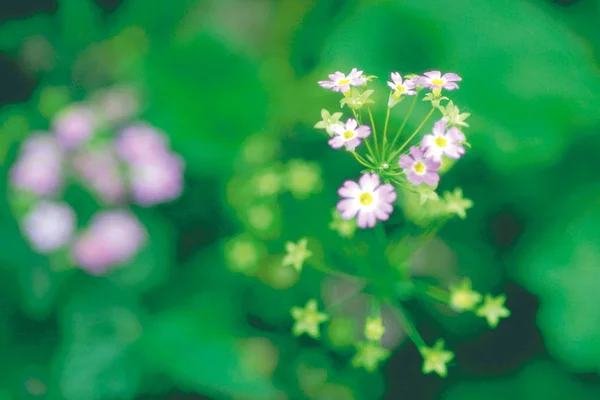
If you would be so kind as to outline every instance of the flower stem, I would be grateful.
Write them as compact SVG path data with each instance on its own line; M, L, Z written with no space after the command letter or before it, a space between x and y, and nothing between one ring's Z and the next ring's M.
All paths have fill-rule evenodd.
M424 119L413 133L404 143L401 147L390 156L390 162L398 155L402 152L402 151L412 140L418 133L422 128L431 116L435 110L437 108L433 107L432 108L429 113L428 113Z
M333 311L337 311L337 309L349 300L350 300L361 293L365 286L364 284L360 285L356 289L351 291L345 295L337 299L332 303L326 307L326 311L331 314Z
M367 148L367 149L373 160L377 160L376 156L375 158L375 154L372 150L368 140L366 137L364 141ZM359 124L362 124L356 111L356 110L352 108L352 110L356 120L357 120Z
M404 120L399 129L396 133L394 138L391 144L390 149L394 149L393 148L396 142L404 128L410 116L411 115L416 104L417 98L418 100L418 95L415 95L412 103L411 104L409 109ZM389 112L389 107L388 110Z
M357 161L362 165L370 169L374 168L363 158L354 151L353 151L351 152Z
M398 316L403 326L405 332L419 350L424 347L427 347L425 342L417 330L414 324L410 315L404 307L398 301L395 307L391 306L392 310L396 310Z
M347 274L343 272L332 269L315 260L311 260L306 262L314 269L320 272L331 275L350 280L354 281L358 281L362 282L364 280L354 275Z
M377 132L373 117L371 110L369 106L367 106L369 116L373 133L373 138L375 150L376 153L379 154L378 144L377 137ZM365 137L365 141L367 140Z
M382 143L382 159L385 159L385 155L387 142L387 131L391 108L388 107L387 110L385 122L384 127Z
M414 282L413 280L414 290L416 294L424 296L445 304L449 304L450 300L450 293L447 291L433 285L427 283L416 280Z

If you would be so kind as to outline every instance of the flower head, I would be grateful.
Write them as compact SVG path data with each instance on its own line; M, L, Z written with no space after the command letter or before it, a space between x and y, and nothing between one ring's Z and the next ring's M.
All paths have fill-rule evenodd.
M38 133L29 137L22 147L19 158L10 171L10 179L13 186L19 189L23 189L38 195L42 196L54 194L58 190L62 183L63 177L63 162L64 154L55 138L48 134Z
M317 129L325 129L328 135L331 136L334 134L332 128L337 125L344 125L339 121L342 116L342 112L333 113L335 114L330 114L327 110L323 109L321 113L322 120L317 123L314 127Z
M441 119L435 123L431 134L424 135L420 145L425 151L425 155L436 161L441 161L443 155L455 159L459 158L466 152L462 144L465 140L465 136L458 128L453 126L447 129L446 130L448 121L445 119Z
M381 362L385 361L389 357L390 353L387 349L383 348L379 343L371 341L366 342L360 342L356 344L357 351L351 362L354 367L357 368L361 367L370 372L374 372Z
M329 320L329 316L327 314L319 312L317 308L317 301L314 299L310 299L306 304L304 308L294 307L291 310L291 314L295 321L292 331L295 336L299 336L305 333L311 337L316 339L320 337L320 333L319 326L320 324Z
M394 72L391 75L392 82L387 82L388 86L393 90L396 96L405 95L411 96L416 94L416 90L413 90L416 86L415 82L411 79L407 79L403 80L400 73Z
M318 83L321 87L332 90L336 92L340 92L344 93L350 90L350 86L360 86L366 83L366 79L362 77L363 71L353 68L350 74L346 75L338 71L333 74L329 74L329 81L319 81Z
M413 184L418 185L424 182L428 185L432 186L438 183L440 178L437 172L441 165L441 163L425 156L423 150L414 146L410 148L410 155L401 155L399 161L399 166L405 170L407 178Z
M445 106L440 106L440 109L444 115L444 119L446 119L450 125L455 125L467 127L470 126L464 121L472 114L468 113L463 113L461 114L457 106L456 106L451 99Z
M312 193L318 193L322 188L323 182L321 177L322 173L321 166L317 163L311 162L307 162L303 160L293 159L288 162L286 166L285 179L284 183L293 196L298 199L305 199Z
M392 204L396 199L396 194L392 185L388 184L381 185L379 176L376 174L367 174L362 175L358 183L353 181L346 181L338 191L339 194L343 199L337 203L337 210L341 213L341 217L346 220L351 219L357 216L357 223L360 228L375 227L377 220L386 221L393 210Z
M131 183L132 196L136 203L147 207L171 201L179 197L183 189L183 162L181 158L173 154L167 154L162 157L157 158L152 162L142 163L131 165L129 171L129 179Z
M146 240L147 235L144 228L136 217L128 211L102 211L93 217L90 227L78 238L72 250L73 255L79 266L90 274L99 275L103 273L110 267L126 263L133 258Z
M469 199L463 197L463 193L461 188L457 188L452 192L444 191L443 198L446 210L449 212L456 214L459 218L464 219L466 218L466 210L467 210L473 207L473 201Z
M104 201L108 203L117 203L124 199L126 192L125 180L121 170L120 161L112 146L102 146L91 149L87 149L75 155L73 159L73 168L81 177L86 185L90 186L97 195Z
M78 147L91 138L98 125L98 121L91 109L84 105L74 105L60 112L53 121L53 129L60 144L67 149L72 149Z
M417 77L417 82L425 87L433 90L443 88L449 90L458 89L458 84L454 83L462 80L461 77L454 73L447 73L442 75L440 71L431 71L424 73L424 76Z
M362 93L357 89L352 88L350 92L346 92L344 96L340 101L341 108L347 105L352 109L357 110L368 104L373 104L374 102L370 97L374 92L374 90L366 90Z
M307 249L307 238L301 238L298 243L288 242L286 244L286 254L283 259L282 264L285 266L293 266L296 270L301 271L304 261L312 255L311 251Z
M385 332L385 328L382 323L382 318L380 317L373 318L367 317L365 324L364 333L366 338L371 341L379 341Z
M333 149L338 149L344 146L349 150L352 151L361 143L361 139L367 137L371 134L371 130L369 126L363 125L359 126L355 119L350 118L344 125L337 125L331 128L335 135L328 142Z
M447 374L447 365L454 357L454 353L450 351L444 350L444 341L440 338L432 348L426 347L419 348L419 350L424 360L422 370L424 374L428 374L435 371L440 377L445 377Z
M498 324L500 319L509 317L511 313L504 305L506 299L506 295L500 295L494 298L491 294L485 294L484 304L477 309L476 314L478 316L486 318L488 323L491 328L495 328Z
M457 311L469 311L474 309L476 305L480 302L482 298L481 294L477 292L472 290L472 285L470 279L463 279L459 285L454 286L450 286L450 303L451 307Z
M168 153L168 144L165 135L155 128L149 125L141 123L128 126L121 131L115 141L116 148L120 156L127 162L131 164L146 163L150 163L157 159L161 158Z
M338 232L341 237L347 238L351 238L354 236L357 226L356 220L352 219L348 220L342 219L340 212L334 208L333 213L333 220L329 223L329 228Z
M22 226L24 232L27 237L36 251L43 253L49 253L58 249L67 244L71 238L75 227L75 213L69 205L62 203L57 203L46 201L40 201L25 217Z

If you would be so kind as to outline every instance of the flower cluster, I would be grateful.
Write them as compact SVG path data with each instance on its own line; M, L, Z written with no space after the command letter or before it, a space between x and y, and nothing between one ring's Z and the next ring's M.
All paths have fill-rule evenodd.
M74 264L94 275L105 273L108 268L125 264L136 255L147 239L146 228L125 205L132 203L147 207L174 200L181 194L183 187L183 163L180 157L170 150L167 138L161 131L144 122L135 121L138 103L133 89L119 87L105 90L88 101L72 104L58 112L51 121L51 132L33 132L22 145L18 158L10 170L10 182L16 210L24 233L35 250L41 253L52 253L65 249ZM77 182L86 187L108 209L100 210L91 218L87 228L77 231L77 212L61 198L71 182Z

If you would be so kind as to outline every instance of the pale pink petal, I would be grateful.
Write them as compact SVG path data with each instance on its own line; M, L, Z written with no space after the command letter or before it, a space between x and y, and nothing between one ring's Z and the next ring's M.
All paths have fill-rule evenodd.
M357 221L357 225L361 228L374 227L375 223L376 223L376 218L373 212L372 211L368 211L364 209L361 209L358 213Z
M422 159L423 159L424 155L423 150L420 148L416 146L412 146L410 149L410 153L414 161L418 161Z
M456 74L454 73L447 73L443 75L443 79L450 82L458 81L462 81L462 78Z
M341 148L345 143L345 141L342 136L335 136L329 140L328 143L332 148L337 149Z
M407 79L409 80L405 80L403 86L407 89L414 89L416 86L416 84L414 80L412 79Z
M364 138L368 137L371 133L371 130L369 126L364 125L359 127L355 130L355 134L360 138Z
M413 159L413 158L408 155L401 155L399 159L399 166L404 169L411 169L415 162Z
M391 73L391 77L392 81L396 84L402 84L402 78L400 74L401 73L396 72L392 72L394 73Z
M342 85L344 86L339 86L337 91L344 93L350 90L350 85ZM334 89L335 91L335 88Z
M345 126L347 130L352 130L352 131L356 129L358 125L357 121L355 119L349 118L351 119L348 119Z
M353 151L361 142L359 138L355 137L345 142L345 145L347 149Z
M360 187L356 182L349 180L348 180L344 182L344 183L338 190L338 194L343 197L355 198L359 196L362 192Z
M388 80L387 84L392 90L396 90L396 86L393 82L389 82Z
M437 171L441 166L441 162L438 161L434 159L425 158L427 159L423 160L423 163L428 171Z
M370 192L374 191L377 186L379 186L380 182L379 176L375 173L371 174L365 173L367 174L363 174L359 180L359 184L362 190L365 191Z
M376 191L377 194L380 201L388 203L394 202L396 199L396 194L394 188L391 184L384 184L379 187Z
M436 70L432 71L426 72L423 74L431 79L441 78L441 72L439 71L435 71Z
M363 73L362 69L361 71L357 70L357 68L353 68L349 75L348 74L347 79L353 80L361 77Z
M423 180L422 175L420 175L416 174L413 170L409 170L406 175L408 180L408 181L416 185L419 185L422 181Z
M327 89L332 89L335 85L335 83L330 81L320 81L318 82L319 86L320 86Z
M346 130L344 126L340 124L336 124L332 126L330 128L332 132L338 135L343 135L343 134L345 131Z
M336 208L341 214L341 219L351 219L355 217L359 210L359 202L353 199L344 199L339 201Z
M427 172L426 174L422 175L422 178L425 183L431 186L432 186L438 183L440 179L439 175L435 172Z
M432 132L437 135L442 136L444 135L446 130L447 122L445 119L439 119L434 125Z
M463 133L456 127L450 127L446 135L450 140L456 143L460 143L464 142L466 138L465 137Z
M430 147L434 146L434 142L435 136L432 134L426 134L428 135L424 135L421 141L420 145L423 149L427 149Z
M452 82L447 82L441 86L447 90L451 90L458 89L459 87L456 83Z

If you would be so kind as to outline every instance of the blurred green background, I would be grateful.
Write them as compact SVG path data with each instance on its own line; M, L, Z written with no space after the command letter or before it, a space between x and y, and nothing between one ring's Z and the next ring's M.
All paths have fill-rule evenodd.
M121 82L135 85L143 95L143 118L169 134L172 146L186 161L186 189L179 200L151 209L137 210L152 235L143 268L99 277L51 268L48 259L33 252L22 237L7 201L8 185L0 187L0 399L451 399L600 399L600 320L598 286L600 279L600 1L362 0L30 0L0 4L0 164L4 183L22 141L33 130L48 129L48 118L67 102L81 100L98 89ZM300 275L276 266L286 241L309 235L324 248L337 245L328 226L339 183L358 174L360 169L345 155L331 151L314 127L322 108L335 109L337 98L315 84L335 70L347 71L356 66L385 80L391 71L418 73L433 69L457 72L464 80L451 99L472 114L466 134L472 148L441 182L442 191L459 186L475 204L465 220L453 220L422 251L418 262L440 276L469 276L480 291L506 292L513 315L493 331L465 316L452 316L432 307L416 305L418 327L427 339L443 336L457 357L447 379L420 374L420 355L405 339L380 371L372 374L349 367L353 324L342 318L325 330L323 343L291 336L289 308L328 291L328 279L309 270ZM289 174L300 164L300 177L287 177L290 188L278 196L250 196L246 191L265 170ZM269 252L256 266L228 256L236 238L257 243L250 252ZM397 126L402 121L399 112L390 119Z

